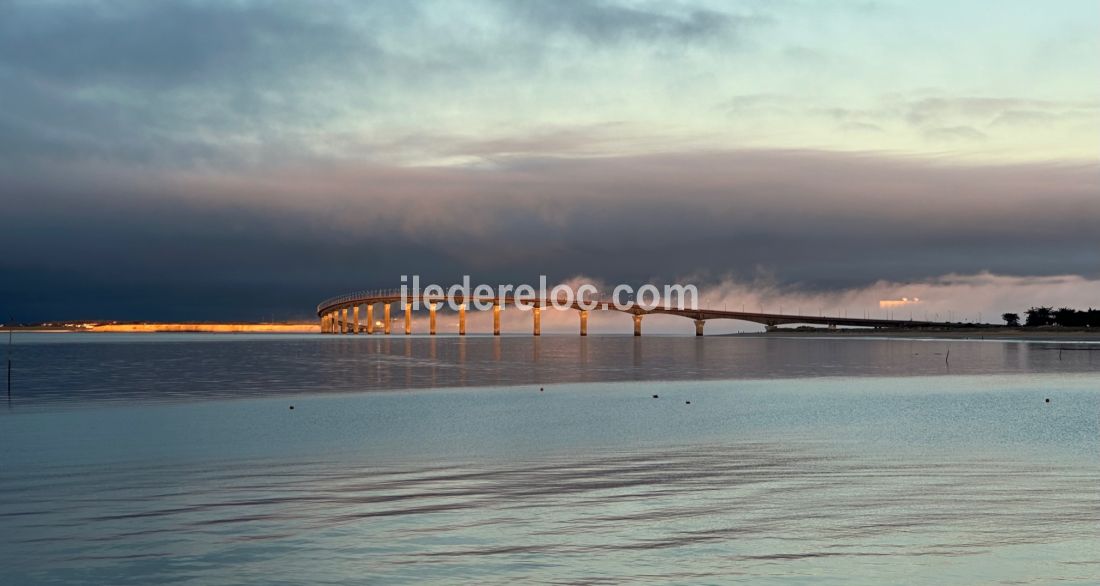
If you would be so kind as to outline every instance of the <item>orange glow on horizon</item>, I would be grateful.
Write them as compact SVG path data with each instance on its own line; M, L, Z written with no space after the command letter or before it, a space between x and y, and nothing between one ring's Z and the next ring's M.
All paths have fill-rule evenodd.
M921 302L920 298L915 297L913 298L903 297L899 299L895 299L879 300L879 308L896 308L919 303Z

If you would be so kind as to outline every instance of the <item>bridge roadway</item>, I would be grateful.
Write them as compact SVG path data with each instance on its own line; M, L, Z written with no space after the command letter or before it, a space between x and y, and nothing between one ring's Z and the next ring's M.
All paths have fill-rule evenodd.
M429 334L435 335L437 331L437 310L448 298L444 295L429 296L421 294L404 299L399 288L363 291L324 300L316 309L322 333L337 334L373 334L375 329L374 307L381 303L383 310L382 321L383 333L391 334L391 308L394 303L403 304L404 334L412 334L413 298L419 300L419 306L429 308ZM733 319L763 324L769 330L789 324L824 325L831 329L838 327L896 328L909 329L931 328L940 329L957 327L963 324L946 322L784 314L731 311L701 308L687 309L660 306L649 309L640 307L620 308L611 302L596 298L586 300L585 306L604 311L617 311L632 314L635 336L641 336L642 316L666 314L693 319L697 336L702 336L705 322L712 319ZM466 335L466 306L475 302L492 306L494 335L501 335L500 314L502 306L516 305L515 295L500 297L495 295L473 296L453 295L454 300L461 304L458 311L458 335ZM523 303L532 307L533 335L541 335L541 309L554 307L552 298L532 299L524 298ZM579 302L569 304L559 303L558 308L575 310L579 312L581 337L587 335L588 309ZM988 324L965 324L969 327L983 326ZM365 316L359 311L365 307Z

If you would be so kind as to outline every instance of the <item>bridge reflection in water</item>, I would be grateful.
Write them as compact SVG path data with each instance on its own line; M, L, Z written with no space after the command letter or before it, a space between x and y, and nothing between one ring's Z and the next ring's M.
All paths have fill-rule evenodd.
M630 314L633 320L635 337L641 335L643 317L647 315L674 315L694 320L696 336L703 336L705 321L713 319L730 319L758 323L770 330L782 325L795 324L822 325L832 329L839 327L892 328L905 329L945 329L955 327L982 327L986 324L864 318L840 316L780 314L710 309L699 307L682 309L666 305L646 309L636 305L627 309L621 308L610 301L587 299L581 302L564 303L547 298L535 299L522 298L519 302L529 307L532 315L532 335L541 335L541 310L546 307L571 309L578 312L580 336L587 336L589 311L616 311ZM403 314L404 334L412 334L414 306L427 308L429 315L429 335L437 334L437 312L448 298L443 295L427 295L403 296L401 289L382 289L357 292L327 299L316 307L322 334L376 334L375 306L381 305L382 311L380 322L383 334L391 334L393 317L392 306L397 303ZM458 305L458 335L466 335L466 311L471 304L492 307L494 335L501 335L501 311L503 307L518 304L514 295L461 296L456 294L453 298Z

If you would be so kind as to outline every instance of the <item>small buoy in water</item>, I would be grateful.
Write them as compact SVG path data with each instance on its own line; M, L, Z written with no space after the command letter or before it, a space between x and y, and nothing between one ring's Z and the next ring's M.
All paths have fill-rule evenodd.
M544 388L542 387L539 388L540 392L543 392L544 390Z
M292 405L290 405L289 408L290 410L294 410L294 406Z
M690 405L691 403L691 401L685 401L685 405L686 404Z
M1050 398L1046 398L1045 401L1046 403L1050 403L1051 402Z
M652 394L652 398L656 399L660 397L656 394L654 394L653 396Z

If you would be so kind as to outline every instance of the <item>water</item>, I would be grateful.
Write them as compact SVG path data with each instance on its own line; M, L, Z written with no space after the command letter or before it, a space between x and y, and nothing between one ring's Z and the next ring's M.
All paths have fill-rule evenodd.
M16 350L16 396L0 417L0 583L189 584L523 582L779 583L1100 583L1100 357L1089 344L779 338L423 338L405 339L266 336L128 336L26 335Z

